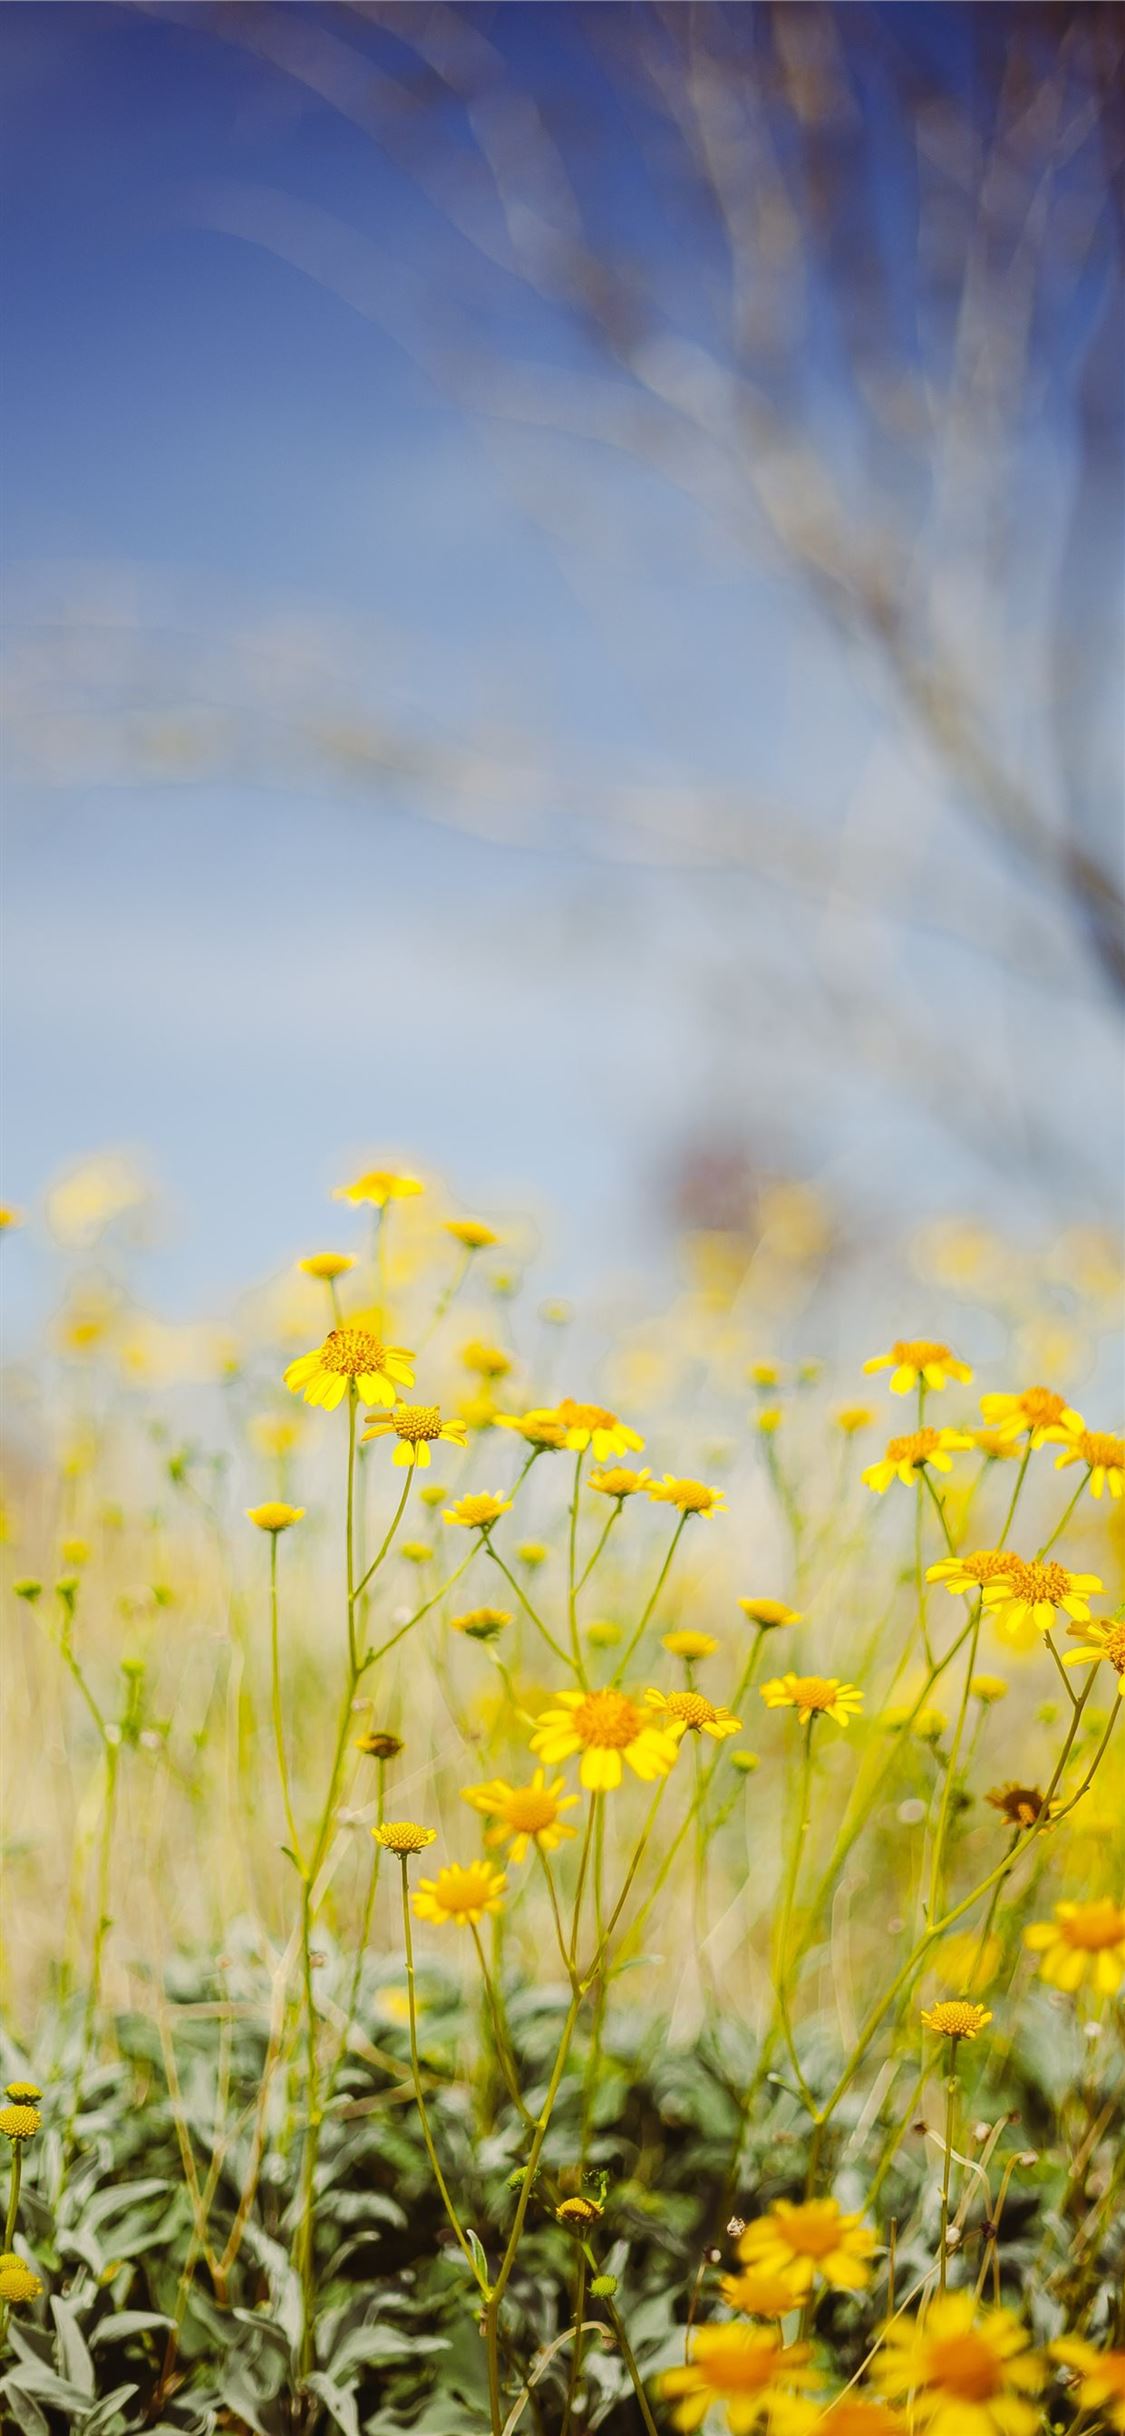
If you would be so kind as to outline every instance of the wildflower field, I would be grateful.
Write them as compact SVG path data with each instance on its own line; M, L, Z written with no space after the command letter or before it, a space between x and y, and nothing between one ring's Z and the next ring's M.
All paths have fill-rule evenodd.
M696 1258L662 1316L618 1332L543 1298L523 1228L458 1210L433 1181L380 1168L343 1185L287 1278L249 1299L235 1332L179 1342L141 1318L107 1232L60 1286L60 1314L42 1359L17 1365L6 1400L3 2137L9 2196L0 2272L2 2421L25 2436L256 2431L258 2436L586 2436L729 2429L731 2436L1009 2436L1125 2430L1125 1730L1125 1610L1120 1601L1125 1441L1066 1373L1044 1385L1026 1362L1037 1294L1095 1366L1117 1297L1111 1264L1085 1244L1030 1271L963 1262L954 1343L948 1282L920 1272L846 1374L745 1303L738 1264Z

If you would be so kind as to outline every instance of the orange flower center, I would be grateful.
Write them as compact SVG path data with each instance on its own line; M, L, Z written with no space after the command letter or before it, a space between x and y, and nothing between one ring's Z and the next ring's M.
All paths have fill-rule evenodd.
M775 2374L778 2358L777 2347L763 2345L745 2349L724 2351L699 2363L709 2389L719 2395L757 2393L769 2385Z
M322 1348L320 1359L325 1370L351 1378L382 1371L385 1359L385 1347L374 1335L364 1330L349 1328L330 1332Z
M1009 1579L1014 1566L1020 1561L1007 1551L977 1551L963 1557L960 1561L961 1569L969 1578L983 1585L997 1578Z
M942 1343L925 1340L896 1340L891 1347L896 1363L920 1368L928 1364L941 1362L950 1359L950 1348Z
M1091 1468L1125 1469L1125 1439L1107 1433L1082 1432L1077 1442L1083 1458Z
M841 2239L840 2219L836 2209L805 2206L778 2223L778 2236L795 2255L821 2260L840 2245Z
M544 1789L532 1788L517 1788L512 1791L505 1801L504 1814L507 1824L518 1833L535 1834L553 1824L557 1815L557 1804L554 1796Z
M394 1411L392 1418L395 1431L400 1438L410 1443L436 1440L440 1437L442 1425L440 1409L436 1407L420 1407L400 1406Z
M940 1446L940 1432L934 1427L926 1427L909 1434L890 1440L887 1447L887 1459L897 1464L906 1461L915 1466L922 1465Z
M691 1729L697 1730L716 1719L717 1711L713 1703L703 1695L693 1692L683 1691L670 1694L667 1701L667 1712L681 1720Z
M1002 2389L1003 2377L1002 2365L983 2335L970 2330L944 2338L936 2338L927 2346L925 2380L927 2385L965 2401L980 2402L995 2396Z
M821 1711L830 1707L837 1697L839 1686L837 1682L813 1676L803 1677L794 1677L791 1688L794 1702L803 1709Z
M928 2015L929 2027L940 2035L961 2038L975 2035L983 2025L983 2009L974 2004L952 2000L937 2004Z
M611 1689L603 1689L588 1694L574 1714L573 1727L587 1748L624 1749L636 1739L645 1723L642 1713L628 1697Z
M1058 1920L1059 1933L1065 1943L1083 1951L1099 1951L1125 1942L1125 1913L1111 1899L1106 1898L1083 1906L1078 1912Z
M1066 1595L1070 1587L1070 1575L1062 1565L1056 1562L1026 1562L1014 1557L1008 1561L1004 1578L1010 1583L1014 1596L1030 1604L1048 1602L1056 1607Z
M557 1407L558 1418L568 1427L577 1427L589 1431L615 1428L617 1421L617 1415L606 1409L590 1404L580 1404L565 1398Z
M436 1900L444 1911L450 1914L458 1914L481 1908L488 1900L493 1890L493 1880L491 1871L476 1864L465 1868L451 1867L440 1872L436 1887Z
M1105 1655L1119 1674L1125 1675L1125 1621L1110 1624L1105 1631L1103 1643Z
M1056 1422L1066 1408L1064 1398L1055 1392L1040 1386L1034 1386L1023 1393L1019 1399L1020 1410L1031 1424L1040 1425Z

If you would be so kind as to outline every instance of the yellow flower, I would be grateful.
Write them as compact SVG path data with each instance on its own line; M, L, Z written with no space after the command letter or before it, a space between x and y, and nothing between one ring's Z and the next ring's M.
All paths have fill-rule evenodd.
M450 1618L450 1628L476 1640L486 1641L495 1639L512 1620L512 1612L485 1605Z
M781 1373L779 1364L771 1361L762 1361L750 1365L747 1372L747 1378L749 1382L761 1388L773 1388L779 1384Z
M519 1561L530 1569L536 1569L545 1562L549 1554L548 1548L542 1543L528 1540L518 1544L515 1552Z
M972 1595L997 1579L1007 1580L1012 1565L1019 1562L1012 1552L1001 1550L991 1551L977 1550L943 1558L926 1569L926 1581L943 1584L952 1595Z
M1005 1679L986 1673L972 1675L970 1682L970 1695L986 1706L994 1704L1007 1696L1009 1687Z
M788 1673L761 1686L761 1695L769 1708L791 1706L797 1709L800 1723L806 1726L814 1716L823 1714L845 1727L862 1706L863 1694L855 1687L837 1680Z
M434 1552L430 1543L416 1540L406 1540L398 1543L398 1554L402 1560L412 1564L421 1565L429 1561Z
M591 1447L596 1462L605 1464L611 1456L643 1450L645 1442L643 1438L619 1420L618 1416L605 1408L592 1404L578 1403L567 1397L558 1404L553 1415L565 1428L565 1446L577 1453Z
M581 1751L580 1781L589 1792L613 1790L622 1782L623 1760L644 1781L651 1781L671 1771L679 1748L676 1737L650 1723L642 1709L624 1694L611 1688L589 1692L565 1691L556 1696L557 1705L542 1712L531 1740L531 1749L551 1766Z
M929 1466L946 1472L951 1469L950 1451L969 1447L972 1442L967 1433L947 1428L939 1429L927 1426L904 1436L890 1439L883 1459L863 1471L862 1478L865 1484L881 1495L895 1478L910 1486L924 1467Z
M993 2018L992 2013L979 2004L960 2000L942 2000L921 2014L922 2025L938 2037L945 2037L955 2041L974 2040Z
M405 1746L401 1738L389 1732L378 1730L369 1730L354 1739L353 1746L363 1754L385 1762L399 1755Z
M384 1848L402 1857L419 1852L436 1840L436 1830L411 1821L385 1821L370 1830L376 1841Z
M245 1510L246 1516L256 1527L265 1532L276 1535L287 1529L304 1516L305 1511L280 1501L268 1501L254 1508Z
M568 1442L566 1425L550 1409L538 1409L519 1415L494 1414L496 1425L519 1432L527 1444L537 1448L560 1451L566 1448Z
M1092 1621L1084 1625L1073 1625L1068 1628L1071 1635L1079 1640L1080 1646L1066 1655L1063 1663L1069 1666L1106 1660L1118 1674L1118 1695L1125 1699L1125 1618L1119 1617Z
M744 2315L776 2320L788 2314L799 2302L801 2297L792 2279L782 2272L759 2269L746 2270L737 2275L724 2275L721 2285L722 2297L728 2306Z
M876 2233L863 2223L859 2214L844 2214L833 2198L796 2203L779 2199L765 2216L748 2226L737 2243L737 2256L746 2266L788 2277L798 2298L806 2296L817 2276L832 2288L859 2291L871 2281L870 2261L877 2247Z
M41 2116L34 2104L14 2102L0 2108L0 2134L14 2143L19 2143L34 2136L41 2129Z
M443 1419L438 1406L416 1406L400 1403L395 1406L387 1418L370 1424L363 1433L362 1444L393 1434L399 1439L392 1458L393 1465L400 1467L428 1467L431 1462L430 1445L441 1440L463 1447L467 1441L464 1422Z
M983 1939L979 1930L956 1931L940 1942L932 1958L936 1974L943 1984L959 1992L985 1988L993 1981L1002 1959L1002 1943L992 1932Z
M776 2417L776 2436L815 2436L844 2436L908 2436L907 2422L898 2411L876 2400L860 2395L846 2394L828 2407L810 2401L794 2403Z
M662 1646L671 1654L689 1662L704 1659L716 1653L719 1647L719 1642L708 1634L688 1628L671 1631L662 1637Z
M464 1495L445 1511L443 1518L446 1524L488 1531L503 1513L511 1510L512 1501L503 1499L491 1493L479 1492Z
M0 2302L10 2306L28 2303L41 2296L43 2289L42 2282L32 2269L15 2253L0 2253Z
M1003 1436L996 1430L975 1426L970 1433L973 1445L991 1461L1018 1459L1019 1453L1018 1441Z
M455 1924L476 1926L484 1916L501 1910L507 1883L505 1875L482 1861L463 1866L454 1864L441 1869L435 1880L422 1880L413 1898L413 1907L417 1917L439 1925Z
M1072 1994L1089 1978L1096 1993L1113 1996L1125 1978L1125 1910L1107 1896L1084 1902L1063 1901L1054 1906L1054 1921L1034 1923L1023 1932L1026 1947L1041 1954L1040 1975L1048 1984Z
M1005 1572L983 1587L984 1605L999 1628L1015 1637L1030 1624L1045 1632L1053 1626L1057 1608L1071 1619L1084 1625L1090 1621L1089 1594L1102 1590L1101 1579L1091 1574L1073 1574L1054 1560L1026 1562L1012 1555Z
M24 1216L22 1210L10 1205L0 1205L0 1232L4 1232L18 1228L24 1223Z
M496 1233L482 1221L467 1218L444 1221L445 1230L466 1250L475 1251L496 1245L499 1239Z
M893 2398L909 2402L911 2428L930 2436L1035 2436L1041 2420L1037 2405L1024 2397L1036 2394L1043 2382L1043 2368L1031 2349L1029 2336L1012 2313L1004 2309L979 2309L971 2291L932 2296L921 2319L893 2318L883 2331L882 2344L871 2366L871 2379Z
M312 1405L332 1409L341 1402L353 1382L359 1398L368 1405L394 1406L398 1386L413 1386L412 1356L403 1348L388 1347L366 1327L351 1325L331 1331L320 1348L298 1358L284 1371L284 1384Z
M354 1256L342 1253L326 1252L312 1255L300 1260L298 1266L304 1274L321 1281L331 1283L357 1265Z
M980 1398L980 1408L983 1417L1001 1443L1012 1443L1029 1433L1033 1449L1042 1444L1044 1431L1064 1420L1069 1409L1063 1396L1042 1386L1033 1386L1027 1390L1015 1393L989 1393Z
M620 1627L609 1619L594 1619L584 1627L585 1635L591 1646L599 1648L609 1648L619 1645L623 1636Z
M1084 1463L1089 1469L1089 1488L1094 1498L1100 1498L1107 1484L1113 1499L1120 1499L1125 1492L1125 1440L1121 1436L1087 1430L1080 1414L1069 1410L1059 1425L1045 1429L1042 1442L1062 1443L1063 1450L1056 1459L1055 1469L1060 1469L1076 1462Z
M1051 2356L1061 2364L1076 2371L1078 2379L1078 2402L1083 2413L1103 2413L1108 2427L1125 2432L1125 2349L1099 2351L1094 2345L1076 2337L1062 2337L1049 2346Z
M742 1597L736 1602L749 1621L763 1630L770 1630L803 1621L803 1611L795 1611L779 1600L765 1597Z
M766 1436L771 1436L777 1433L782 1426L784 1418L783 1408L776 1406L762 1408L756 1416L756 1425L760 1433Z
M10 2100L33 2104L41 2098L42 2092L39 2086L29 2081L15 2080L6 2085L6 2095Z
M464 1367L483 1379L498 1379L507 1375L513 1367L512 1358L503 1348L483 1340L470 1340L462 1349L461 1360Z
M717 1707L703 1695L695 1691L675 1691L669 1694L651 1687L645 1695L647 1705L660 1712L663 1729L679 1738L688 1732L706 1733L710 1739L721 1740L741 1731L741 1723L726 1707Z
M563 2199L558 2205L555 2212L559 2221L579 2232L587 2230L602 2217L603 2210L600 2204L587 2196L579 2194Z
M497 1822L487 1833L484 1841L491 1846L511 1842L510 1860L517 1864L523 1860L531 1840L544 1852L553 1851L564 1839L572 1837L576 1830L561 1819L561 1813L577 1805L580 1797L565 1793L565 1778L559 1777L548 1785L545 1770L539 1768L528 1786L514 1787L499 1779L462 1789L462 1799L479 1812Z
M591 1471L587 1484L591 1490L621 1500L645 1490L651 1478L650 1471L646 1468L638 1471L627 1467L612 1467Z
M649 1486L648 1493L651 1502L666 1502L675 1507L685 1516L697 1515L707 1517L724 1510L724 1492L692 1478L678 1477L665 1474L662 1484Z
M248 1436L256 1451L263 1456L281 1458L294 1451L300 1440L305 1426L303 1416L262 1414L254 1417L248 1425Z
M853 1405L840 1408L835 1415L836 1424L843 1434L848 1437L858 1434L873 1424L877 1416L872 1409L865 1406Z
M657 2381L661 2396L675 2405L672 2416L675 2427L689 2432L698 2429L713 2404L723 2403L731 2436L747 2436L771 2417L779 2394L810 2382L808 2344L783 2345L776 2329L749 2327L734 2323L700 2327L693 2336L691 2362L662 2372Z
M413 1176L392 1171L371 1170L365 1172L349 1185L335 1189L333 1197L355 1205L367 1204L381 1210L392 1200L414 1196L424 1192L423 1182Z
M972 1380L972 1369L953 1355L946 1344L928 1340L896 1340L888 1353L867 1359L862 1368L869 1374L890 1368L892 1372L890 1383L891 1391L900 1395L909 1393L919 1383L932 1390L942 1390L951 1379L965 1384Z
M1036 1787L1011 1782L987 1791L984 1799L1016 1828L1024 1830L1036 1824L1040 1819L1049 1818L1057 1807Z

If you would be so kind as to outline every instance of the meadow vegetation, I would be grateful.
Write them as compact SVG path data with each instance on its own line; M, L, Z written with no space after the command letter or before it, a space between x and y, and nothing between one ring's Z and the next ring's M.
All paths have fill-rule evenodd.
M1096 1237L1044 1257L1060 1375L1039 1384L1036 1287L966 1230L948 1252L964 1315L955 1345L940 1342L951 1278L920 1275L853 1371L830 1370L747 1307L738 1259L698 1254L663 1317L609 1341L537 1293L520 1228L448 1209L436 1187L386 1168L340 1188L326 1237L222 1339L142 1322L99 1227L95 1167L77 1261L45 1356L9 1382L7 1438L3 2104L9 2202L0 2271L3 2424L28 2436L256 2431L258 2436L640 2436L702 2427L732 2436L1009 2436L1125 2430L1125 1801L1125 1608L1119 1603L1125 1444L1074 1383L1066 1345L1095 1355L1118 1289Z

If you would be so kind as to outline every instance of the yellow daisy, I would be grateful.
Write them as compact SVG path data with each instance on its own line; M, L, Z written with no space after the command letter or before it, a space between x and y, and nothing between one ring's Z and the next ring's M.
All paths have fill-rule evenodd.
M1049 1801L1040 1788L1013 1781L986 1791L985 1800L996 1810L1017 1830L1024 1830L1051 1816L1058 1804Z
M580 1781L588 1791L599 1792L615 1789L622 1781L623 1761L645 1782L669 1773L675 1762L678 1748L677 1736L652 1724L641 1707L621 1691L607 1688L590 1692L564 1691L556 1696L556 1705L541 1713L531 1740L531 1749L550 1766L581 1752Z
M1125 1910L1107 1896L1084 1902L1064 1901L1055 1905L1053 1922L1036 1922L1023 1931L1026 1948L1041 1955L1039 1973L1046 1983L1072 1994L1089 1979L1096 1993L1113 1996L1125 1978Z
M1099 2351L1093 2344L1076 2337L1062 2337L1049 2345L1050 2355L1062 2365L1075 2371L1077 2376L1077 2399L1083 2413L1103 2413L1107 2426L1118 2431L1125 2431L1125 2349Z
M1089 1595L1102 1589L1100 1578L1090 1574L1074 1574L1054 1560L1026 1562L1015 1556L1009 1558L1006 1572L984 1586L984 1605L1000 1629L1014 1636L1032 1624L1042 1632L1052 1629L1057 1609L1074 1621L1084 1624L1090 1622Z
M554 1416L565 1426L567 1447L578 1452L590 1448L597 1463L606 1463L612 1456L643 1451L644 1438L623 1423L613 1412L594 1404L578 1403L566 1397L554 1409Z
M1013 1393L988 1393L979 1398L982 1416L1000 1443L1013 1443L1029 1433L1033 1449L1042 1444L1044 1431L1066 1419L1069 1409L1064 1396L1041 1386L1034 1386L1024 1391Z
M945 1344L929 1340L895 1340L889 1352L868 1359L863 1366L865 1373L871 1374L889 1368L893 1373L889 1384L893 1393L904 1395L920 1384L934 1391L944 1389L950 1379L964 1384L972 1381L972 1369L952 1354Z
M946 1557L928 1567L926 1573L926 1581L942 1584L953 1595L973 1595L997 1579L1007 1579L1013 1564L1019 1561L1011 1551L997 1550L977 1550Z
M424 1191L423 1182L414 1176L393 1171L371 1170L363 1173L351 1184L335 1189L333 1197L354 1205L367 1204L381 1211L391 1200L415 1196Z
M695 1479L665 1474L661 1484L652 1484L647 1492L651 1502L664 1502L675 1506L683 1516L698 1515L707 1517L724 1510L724 1492Z
M305 1511L280 1501L268 1501L254 1508L246 1510L246 1517L260 1530L276 1535L292 1526L303 1517Z
M364 1430L362 1444L393 1434L399 1439L391 1461L398 1467L418 1466L427 1467L431 1464L430 1445L441 1440L463 1447L467 1436L465 1423L455 1420L444 1420L438 1407L415 1406L399 1403L386 1418L370 1425Z
M874 1424L877 1416L873 1410L865 1406L853 1405L839 1408L835 1415L836 1425L845 1436L850 1437L860 1433Z
M41 2296L43 2289L42 2281L16 2252L0 2253L0 2302L9 2306L18 2306L30 2303Z
M450 1628L470 1638L481 1641L492 1641L512 1622L512 1612L485 1605L450 1618Z
M947 1473L951 1468L951 1451L969 1448L973 1442L967 1433L949 1428L934 1428L928 1426L889 1441L883 1458L862 1472L864 1484L882 1495L896 1478L905 1485L912 1485L923 1468L929 1466Z
M780 2272L751 2268L736 2275L728 2273L721 2281L722 2298L729 2307L743 2315L775 2320L782 2318L799 2305L800 2296L791 2278Z
M667 1694L657 1688L650 1688L645 1693L646 1705L660 1712L663 1729L680 1739L687 1732L705 1733L710 1739L721 1740L742 1730L741 1722L726 1707L717 1707L705 1696L695 1691L674 1691Z
M761 1696L769 1708L792 1706L798 1711L799 1722L806 1726L813 1717L824 1714L845 1728L862 1707L863 1695L856 1687L838 1680L788 1673L761 1686Z
M495 1413L494 1419L497 1426L516 1431L528 1445L542 1449L559 1451L568 1447L567 1425L550 1409L531 1410L521 1415Z
M870 2376L892 2399L908 2402L911 2427L928 2436L1035 2436L1040 2424L1039 2406L1028 2398L1037 2394L1045 2378L1042 2365L1031 2349L1029 2336L1012 2313L1004 2309L979 2309L971 2291L932 2296L922 2318L892 2319L883 2332L882 2344L871 2365Z
M1079 1461L1088 1467L1090 1493L1099 1499L1107 1486L1113 1499L1120 1499L1125 1493L1125 1437L1087 1430L1080 1414L1070 1410L1059 1425L1044 1430L1042 1443L1061 1443L1063 1450L1056 1458L1055 1468L1060 1469Z
M718 1641L708 1634L688 1628L670 1631L662 1637L662 1646L671 1654L689 1662L702 1660L716 1653L720 1645Z
M736 1602L749 1621L764 1630L770 1630L800 1622L803 1618L803 1611L795 1611L779 1600L765 1597L742 1597Z
M388 1347L366 1326L350 1325L331 1330L321 1347L298 1358L284 1371L284 1384L310 1404L332 1410L341 1402L353 1384L361 1401L368 1405L393 1406L400 1386L413 1386L412 1355L403 1348Z
M935 2035L957 2041L975 2039L993 2018L992 2013L979 2004L962 2000L943 2000L921 2013L922 2024Z
M565 1792L565 1779L561 1776L548 1784L545 1769L536 1769L530 1785L514 1787L499 1779L462 1789L462 1799L479 1812L497 1822L486 1834L485 1842L493 1846L510 1842L510 1860L518 1865L523 1859L532 1840L544 1852L554 1851L563 1840L574 1836L576 1830L562 1819L561 1813L578 1805L579 1797Z
M844 2214L833 2197L797 2203L782 2199L744 2231L737 2244L737 2255L745 2266L787 2277L798 2297L805 2297L817 2276L834 2289L862 2291L871 2281L871 2260L877 2247L877 2234L857 2214Z
M512 1357L505 1349L488 1341L473 1339L462 1348L461 1360L464 1367L483 1379L496 1380L508 1375L513 1367Z
M487 1863L477 1862L464 1867L454 1864L441 1869L434 1880L421 1880L413 1897L413 1908L418 1918L440 1925L476 1926L486 1915L501 1910L507 1883L505 1875Z
M511 1510L512 1501L503 1499L492 1493L480 1492L464 1495L445 1511L443 1518L446 1524L487 1531L503 1513Z
M779 2395L810 2382L808 2344L783 2345L776 2329L749 2327L734 2323L701 2327L693 2334L691 2362L662 2372L657 2381L661 2396L673 2404L672 2423L683 2432L698 2429L714 2403L724 2405L729 2436L746 2436L769 2420Z
M1063 1663L1069 1666L1106 1660L1118 1674L1118 1695L1125 1699L1125 1618L1119 1617L1072 1625L1068 1629L1071 1635L1080 1641L1080 1646L1066 1655Z
M605 1467L591 1471L586 1485L595 1492L609 1496L621 1501L646 1489L651 1477L649 1469L636 1470L626 1467Z
M305 1257L299 1261L298 1266L303 1273L320 1281L331 1283L350 1270L356 1265L354 1256L342 1253L326 1252Z
M445 1231L466 1250L474 1251L495 1246L499 1240L498 1234L482 1221L467 1218L444 1221Z
M421 1851L436 1841L436 1830L413 1821L385 1821L372 1828L371 1833L380 1846L402 1857Z

